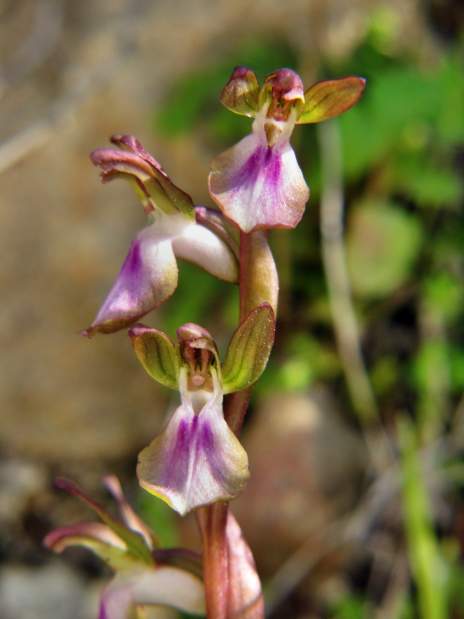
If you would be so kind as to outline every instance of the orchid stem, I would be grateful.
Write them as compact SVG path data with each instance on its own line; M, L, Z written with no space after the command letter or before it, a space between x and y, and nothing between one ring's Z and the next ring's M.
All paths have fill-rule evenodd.
M228 594L230 569L226 530L228 503L221 502L199 509L197 513L203 544L203 562L207 615L208 619L231 619L236 616L236 609L229 608L229 598ZM273 257L264 232L241 233L240 232L240 322L244 319L252 309L264 302L270 303L275 311L277 306L278 278ZM251 389L246 389L226 396L224 415L227 422L236 435L240 433L249 403ZM253 619L262 619L264 615L261 606L253 614Z

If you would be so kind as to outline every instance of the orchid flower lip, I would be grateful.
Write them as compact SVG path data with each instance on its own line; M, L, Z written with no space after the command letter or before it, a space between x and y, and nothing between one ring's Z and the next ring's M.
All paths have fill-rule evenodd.
M212 391L190 389L187 368L182 368L179 375L179 384L181 396L181 403L168 422L163 432L155 438L153 442L139 454L137 473L140 485L149 492L160 498L182 515L197 507L219 501L231 499L241 491L248 478L248 459L246 453L224 419L222 405L223 395L222 386L216 371L211 367Z

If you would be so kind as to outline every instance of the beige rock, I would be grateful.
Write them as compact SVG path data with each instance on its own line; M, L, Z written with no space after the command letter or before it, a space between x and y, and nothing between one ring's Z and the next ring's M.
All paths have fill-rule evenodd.
M323 536L331 525L353 506L365 468L365 452L361 439L344 424L332 400L326 392L319 391L308 396L283 394L270 396L261 403L245 438L245 444L250 460L251 478L244 492L233 504L233 509L254 552L263 574L271 574L295 551L305 543L309 560L313 556L317 557L325 543Z

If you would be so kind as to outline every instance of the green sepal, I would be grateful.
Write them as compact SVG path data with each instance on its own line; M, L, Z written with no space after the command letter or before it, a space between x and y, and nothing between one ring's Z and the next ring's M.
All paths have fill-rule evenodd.
M147 373L155 380L161 384L172 389L177 390L178 386L178 378L180 366L178 354L175 346L169 337L161 331L147 327L141 324L137 324L130 329L129 333L135 353Z
M304 124L321 122L337 116L346 111L356 104L364 91L366 80L363 78L355 76L349 76L349 77L333 80L320 81L313 85L305 93L305 102L298 117L297 124Z
M224 393L239 391L248 387L258 380L265 368L274 342L275 330L275 316L270 304L264 303L252 310L236 330L231 339L222 369Z
M239 66L235 68L228 82L222 91L220 97L221 103L228 109L236 114L254 117L258 110L258 101L260 89L255 73L246 67Z
M195 219L195 211L192 197L174 184L167 175L159 171L156 175L157 187L155 183L147 183L147 189L152 197L162 210L168 212L177 211L193 220Z

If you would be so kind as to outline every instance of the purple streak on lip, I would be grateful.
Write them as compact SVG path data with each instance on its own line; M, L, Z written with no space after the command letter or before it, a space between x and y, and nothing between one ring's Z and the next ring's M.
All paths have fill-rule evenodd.
M256 149L243 165L231 179L231 188L236 190L246 186L252 185L256 182L261 166L261 161L263 158L263 154L264 148L259 146Z
M175 488L179 491L183 491L188 480L189 461L193 458L194 463L204 456L215 479L222 483L224 482L224 475L222 471L221 455L217 452L214 434L208 422L202 422L200 415L196 414L189 420L182 420L179 425L175 442L167 460L163 475L160 481L160 485L170 488Z
M264 158L264 164L267 166L269 163L272 157L273 151L271 147L267 147L266 150Z
M140 272L142 268L142 262L140 246L140 241L137 240L132 243L128 254L121 268L121 273L130 277L136 277Z
M201 429L201 434L199 438L199 441L209 463L210 469L213 476L222 486L225 482L225 476L222 469L224 468L220 452L216 448L214 433L213 433L209 424L205 422Z
M281 160L280 155L275 154L270 161L266 171L266 179L275 189L279 183L281 174Z
M204 423L202 427L202 433L201 431L200 441L205 452L209 454L213 454L215 444L214 437L210 427L208 423Z
M270 185L274 190L279 185L281 168L280 153L275 148L267 146L258 146L252 154L238 171L231 179L231 188L235 193L246 188L254 185L260 175L264 175L266 186Z
M188 471L188 453L190 440L191 440L189 424L188 420L181 420L178 430L174 446L167 460L167 465L161 480L161 485L168 487L182 488L185 484Z

